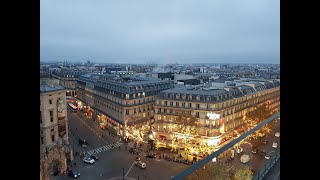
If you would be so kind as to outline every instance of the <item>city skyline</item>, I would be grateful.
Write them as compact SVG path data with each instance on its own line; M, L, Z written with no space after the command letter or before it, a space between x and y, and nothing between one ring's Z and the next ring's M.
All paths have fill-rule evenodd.
M229 3L221 1L216 2L204 1L200 3L192 1L168 1L154 2L142 1L136 2L98 1L94 2L74 1L41 1L40 14L40 59L45 62L49 61L54 62L66 60L73 62L89 60L98 63L120 63L141 64L149 62L155 62L163 64L177 63L181 64L200 63L257 63L280 64L280 1L253 1L247 0L242 2L233 1Z

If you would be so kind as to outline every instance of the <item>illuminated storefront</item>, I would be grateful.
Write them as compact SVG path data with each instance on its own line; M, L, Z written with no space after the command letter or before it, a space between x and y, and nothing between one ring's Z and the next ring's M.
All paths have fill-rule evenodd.
M195 90L173 89L163 91L158 94L155 107L155 122L153 130L155 133L155 138L156 146L160 147L165 146L174 150L177 147L183 147L189 155L198 156L218 150L222 146L228 141L246 132L248 128L245 122L245 114L254 110L256 106L266 103L276 109L279 105L280 89L280 85L278 81L263 81L259 80L259 82L250 82L246 85L242 84L238 86L211 90Z

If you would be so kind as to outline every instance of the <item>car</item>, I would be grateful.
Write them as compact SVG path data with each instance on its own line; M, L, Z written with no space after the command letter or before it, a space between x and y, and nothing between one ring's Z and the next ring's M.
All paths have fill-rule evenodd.
M99 160L101 158L99 156L95 155L91 155L90 157L95 160Z
M255 154L257 153L257 149L252 149L252 153Z
M140 155L141 153L141 152L134 148L130 148L129 151L130 153Z
M135 165L142 169L145 169L146 167L146 163L139 161L135 161Z
M74 169L72 171L71 169L68 173L69 176L76 178L80 176L80 172Z
M135 161L141 161L140 157L136 157Z
M265 159L270 159L271 155L267 154L265 154L264 158L265 156Z
M268 140L264 140L263 139L262 144L267 144L268 142Z
M147 153L145 156L145 157L150 158L156 158L156 154L152 153Z
M280 137L280 132L276 132L275 135L276 137Z
M84 148L88 146L88 142L87 141L83 139L79 139L79 142L80 146Z
M277 143L274 142L272 145L273 148L277 148Z
M90 157L87 156L83 158L83 162L91 164L95 163L95 160Z

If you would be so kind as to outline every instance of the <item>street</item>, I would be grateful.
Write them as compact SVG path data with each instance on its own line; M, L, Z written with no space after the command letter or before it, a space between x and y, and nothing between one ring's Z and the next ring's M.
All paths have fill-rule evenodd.
M124 175L128 179L146 179L150 180L165 179L169 179L190 166L178 162L168 161L158 157L160 155L167 154L170 156L178 156L175 154L170 152L152 151L158 154L157 159L146 158L143 150L140 156L142 162L145 162L147 165L146 169L141 169L133 164L134 161L137 156L128 152L129 148L134 146L133 142L126 144L120 141L118 136L110 134L108 130L103 130L99 128L99 124L91 119L85 117L82 112L76 112L68 111L68 116L70 132L69 138L74 151L75 152L79 152L74 161L77 165L72 167L76 169L81 173L79 179L102 179L122 179ZM231 169L236 167L241 164L240 159L241 155L245 154L249 155L250 160L247 164L254 169L254 172L257 172L264 167L265 163L270 160L265 159L264 155L259 153L253 154L251 142L249 140L245 140L245 142L240 145L244 150L240 154L236 153L234 160L228 163ZM275 123L275 128L264 138L268 140L268 144L260 144L257 148L262 151L267 152L275 152L280 150L280 138L275 136L275 132L280 132L280 123L279 121ZM101 158L93 164L85 164L80 157L80 153L84 152L89 155L96 154ZM85 148L80 147L79 138L87 140L89 145ZM57 180L61 180L72 177L62 175L54 177ZM218 162L224 162L226 157L218 156ZM272 145L273 142L278 143L278 147L273 149Z
M141 161L146 163L147 165L146 169L142 169L132 164L137 156L128 152L129 148L134 146L132 143L126 144L119 142L119 137L109 134L108 130L103 130L98 127L98 123L84 117L83 112L73 112L68 110L68 117L70 133L69 137L71 145L74 149L74 153L86 152L88 154L96 154L101 158L93 164L86 164L80 159L80 155L74 156L76 165L72 167L76 169L82 174L77 179L89 180L93 179L97 180L116 179L122 179L124 176L131 179L146 179L151 180L166 179L170 179L170 177L175 175L190 166L184 164L157 158L153 159L146 158L143 151L140 156ZM87 140L89 145L85 148L80 147L78 140L79 138ZM63 180L73 178L66 175L60 175L53 178L56 180ZM112 143L115 143L112 149L111 145Z

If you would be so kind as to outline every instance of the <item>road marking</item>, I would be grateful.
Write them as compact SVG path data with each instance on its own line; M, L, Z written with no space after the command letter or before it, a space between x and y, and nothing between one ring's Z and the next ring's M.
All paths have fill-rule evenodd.
M88 127L88 124L84 121L76 114L74 115L81 121L90 129L101 139L106 143L108 144L108 142L104 140L101 136L97 134L97 132L93 130L89 125Z
M132 168L134 164L134 161L131 166L125 176L126 178Z

